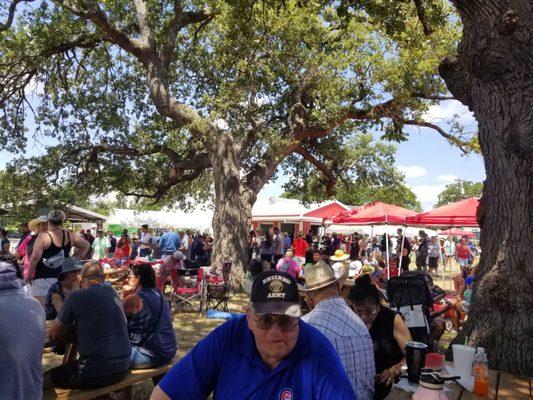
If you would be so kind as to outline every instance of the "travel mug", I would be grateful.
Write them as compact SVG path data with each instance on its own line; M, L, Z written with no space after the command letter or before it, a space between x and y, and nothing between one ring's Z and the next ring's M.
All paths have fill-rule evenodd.
M425 358L428 348L426 344L419 342L411 341L406 342L406 357L407 367L408 381L411 383L418 384L420 377L422 368L424 368L425 364Z

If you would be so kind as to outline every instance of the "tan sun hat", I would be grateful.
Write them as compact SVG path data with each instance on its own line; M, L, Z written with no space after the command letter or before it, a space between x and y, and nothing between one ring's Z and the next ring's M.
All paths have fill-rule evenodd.
M323 261L318 261L317 263L309 266L305 268L305 286L304 291L310 291L320 289L330 285L338 281L342 277L337 277L332 267Z
M348 259L349 257L349 255L344 253L342 249L339 249L335 251L334 255L329 258L333 261L343 261Z
M368 265L364 265L361 269L360 271L360 275L368 274L371 275L375 272L375 268L372 266Z
M49 219L45 216L40 216L38 217L33 219L28 222L28 227L30 231L34 231L36 230L38 225L41 224L46 223L48 220Z

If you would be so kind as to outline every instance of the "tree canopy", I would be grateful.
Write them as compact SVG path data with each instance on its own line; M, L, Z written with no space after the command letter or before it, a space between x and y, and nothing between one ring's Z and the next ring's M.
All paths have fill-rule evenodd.
M481 197L483 189L483 182L473 182L466 180L461 180L457 179L455 182L446 185L444 189L438 196L438 201L435 207L439 207L451 203L464 199L472 197Z
M7 21L2 25L0 52L0 147L14 151L23 151L29 134L47 138L47 155L16 162L18 167L27 174L38 172L45 180L49 192L68 181L79 195L120 191L152 202L171 203L205 199L212 191L212 158L217 146L232 145L244 185L257 193L279 167L303 178L310 168L299 168L303 160L325 175L327 192L333 192L338 176L335 160L363 132L378 129L384 139L405 140L408 125L432 129L466 150L476 141L460 130L445 132L442 128L423 119L423 113L432 102L447 98L445 86L436 73L439 60L453 50L460 30L445 1L433 1L423 10L414 2L361 2L356 5L325 1L166 1L162 0L44 1L14 1L12 9L23 3L15 19L4 4ZM435 20L431 37L425 37L420 10ZM220 145L221 137L230 140Z
M405 184L403 175L394 166L396 146L387 142L373 140L372 135L362 134L350 140L347 146L340 149L333 161L326 161L332 165L327 168L335 170L339 180L334 195L327 193L327 178L303 160L294 160L291 164L292 168L299 170L298 174L288 173L289 178L284 187L285 191L283 197L300 199L305 202L318 202L328 199L336 199L346 204L359 205L375 201L381 201L420 211L421 205L416 196Z

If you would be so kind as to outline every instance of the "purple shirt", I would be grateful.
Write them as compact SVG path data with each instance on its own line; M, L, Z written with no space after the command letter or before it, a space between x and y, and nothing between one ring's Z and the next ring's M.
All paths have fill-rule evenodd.
M300 273L301 268L298 262L293 259L292 259L285 257L278 261L276 268L279 271L286 272L293 276L296 280L297 279Z

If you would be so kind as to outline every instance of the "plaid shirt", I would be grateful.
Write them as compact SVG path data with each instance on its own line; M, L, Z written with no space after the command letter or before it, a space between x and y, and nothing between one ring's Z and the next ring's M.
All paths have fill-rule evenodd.
M375 369L373 349L373 343L367 328L361 320L347 305L342 297L331 297L319 302L311 312L302 317L304 321L312 325L325 335L335 348L347 373L358 400L369 400L373 399Z

